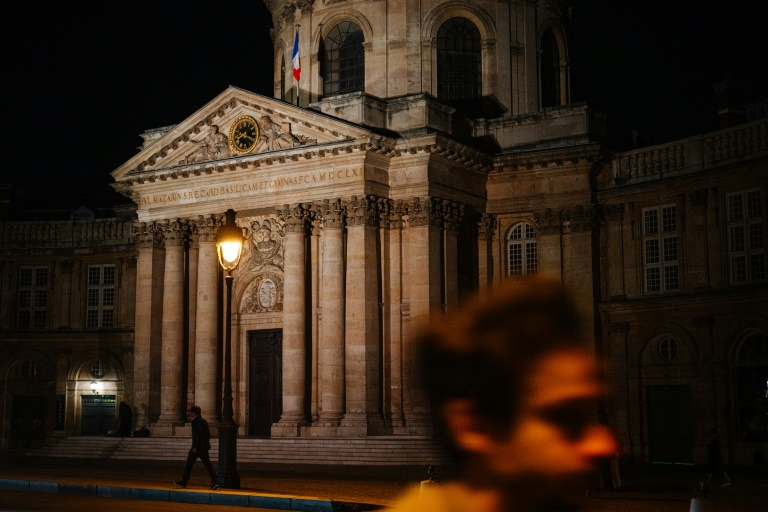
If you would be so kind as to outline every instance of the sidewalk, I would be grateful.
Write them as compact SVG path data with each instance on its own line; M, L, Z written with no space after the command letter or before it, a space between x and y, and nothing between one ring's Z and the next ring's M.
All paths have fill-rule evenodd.
M129 498L309 511L354 511L375 510L394 502L407 488L427 478L427 467L285 465L273 464L237 464L241 480L241 488L210 491L208 477L201 463L196 464L187 488L177 488L172 481L180 477L184 462L135 461L28 457L14 452L0 451L0 489ZM704 477L701 468L689 466L632 465L622 468L623 487L618 490L592 490L585 502L585 510L658 510L653 503L676 502L675 510L687 511L692 498L702 497L694 486ZM714 506L713 510L764 511L768 502L768 474L755 468L731 469L732 486L724 489L714 477L707 502ZM437 468L438 476L450 479L450 472L444 468Z

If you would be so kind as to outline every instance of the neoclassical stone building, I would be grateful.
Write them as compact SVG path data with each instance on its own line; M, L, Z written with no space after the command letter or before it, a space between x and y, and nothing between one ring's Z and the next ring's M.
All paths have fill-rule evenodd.
M464 298L527 273L554 274L578 300L586 336L595 340L595 356L604 361L611 394L596 412L624 438L626 455L645 461L701 462L709 426L718 425L727 440L729 462L747 463L767 442L759 421L759 376L767 370L765 250L767 137L765 120L665 145L616 154L603 143L607 128L600 114L569 98L568 1L265 1L272 14L275 70L272 98L231 86L178 124L145 132L142 150L113 172L116 189L137 205L131 236L136 272L121 294L135 293L131 351L122 396L134 406L137 425L148 425L155 435L183 434L186 407L193 402L210 412L221 409L224 319L232 319L234 407L240 435L321 438L430 435L430 416L413 371L414 334L429 314L451 314ZM232 311L223 310L222 275L216 260L215 234L225 211L232 208L247 240L244 257L235 273ZM294 80L292 54L297 35L301 74Z

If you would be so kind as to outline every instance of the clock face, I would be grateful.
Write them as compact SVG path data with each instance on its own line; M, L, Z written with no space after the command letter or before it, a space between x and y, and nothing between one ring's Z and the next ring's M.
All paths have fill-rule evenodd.
M240 154L244 154L252 151L258 142L259 134L258 124L254 118L250 116L241 116L231 125L229 136L230 145L233 151Z

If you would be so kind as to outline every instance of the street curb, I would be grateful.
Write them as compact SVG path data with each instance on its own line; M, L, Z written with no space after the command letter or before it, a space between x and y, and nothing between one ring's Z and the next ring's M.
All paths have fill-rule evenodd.
M104 497L111 498L136 499L196 504L204 504L258 508L266 508L304 512L333 512L336 508L332 500L302 497L271 495L238 494L223 492L202 492L182 490L170 490L100 485L63 484L48 482L8 479L0 479L0 489L4 490Z

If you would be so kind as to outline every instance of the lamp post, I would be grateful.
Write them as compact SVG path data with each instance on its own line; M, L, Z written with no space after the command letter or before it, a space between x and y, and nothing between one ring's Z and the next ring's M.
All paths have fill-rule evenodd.
M225 212L226 222L218 230L216 241L219 264L225 272L226 294L225 351L224 387L222 405L221 420L219 426L219 453L217 478L221 486L227 488L240 488L240 478L236 468L237 446L237 425L233 419L231 371L232 356L231 349L231 326L232 322L231 311L232 281L232 272L237 266L242 254L243 238L241 229L235 225L235 211L230 209Z

